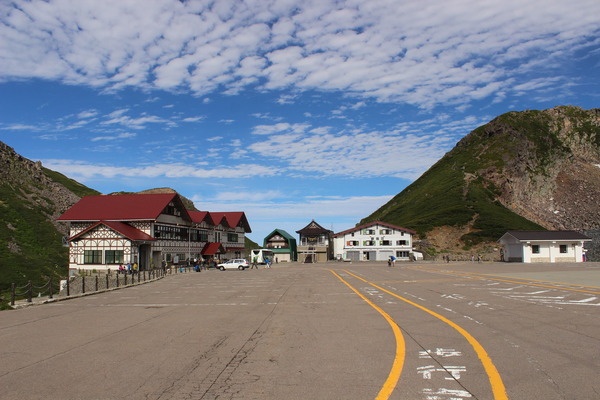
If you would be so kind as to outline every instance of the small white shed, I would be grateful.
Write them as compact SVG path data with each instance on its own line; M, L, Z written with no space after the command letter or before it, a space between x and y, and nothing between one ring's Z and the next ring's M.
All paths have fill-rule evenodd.
M504 246L504 261L513 262L536 263L573 262L580 262L584 261L583 246L584 242L591 241L592 239L576 231L508 231L498 240Z

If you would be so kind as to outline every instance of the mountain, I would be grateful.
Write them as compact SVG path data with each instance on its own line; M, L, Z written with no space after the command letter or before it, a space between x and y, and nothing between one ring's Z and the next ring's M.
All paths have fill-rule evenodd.
M581 231L600 228L600 113L600 109L585 110L572 106L560 106L552 109L536 111L509 112L474 130L458 142L456 146L419 178L391 200L359 223L380 220L415 230L438 251L458 251L475 245L494 242L507 230L564 229Z
M62 246L62 238L67 235L66 227L55 222L56 218L84 195L99 193L61 174L43 167L40 162L34 162L19 155L10 147L0 141L0 291L7 290L12 282L23 284L30 280L36 283L45 281L50 277L67 276L67 249Z

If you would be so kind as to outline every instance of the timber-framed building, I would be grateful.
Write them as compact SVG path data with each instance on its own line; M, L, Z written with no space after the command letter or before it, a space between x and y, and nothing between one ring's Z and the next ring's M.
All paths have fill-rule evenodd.
M60 216L57 220L69 223L69 269L93 269L102 270L118 268L120 264L137 263L141 271L171 264L179 264L194 260L207 260L229 258L237 258L245 256L245 234L251 232L250 226L243 212L215 212L187 210L180 196L176 193L161 193L157 194L134 194L86 196Z

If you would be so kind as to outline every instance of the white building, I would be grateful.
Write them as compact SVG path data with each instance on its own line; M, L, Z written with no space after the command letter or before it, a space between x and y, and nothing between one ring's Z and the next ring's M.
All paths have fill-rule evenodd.
M360 226L337 233L333 235L335 257L341 259L355 261L368 261L387 260L390 256L394 256L399 260L409 261L413 252L413 236L416 232L411 230L380 221L375 221Z
M571 231L508 231L498 240L504 247L504 260L510 262L538 263L573 262L580 262L584 261L584 256L583 243L592 240L579 232Z

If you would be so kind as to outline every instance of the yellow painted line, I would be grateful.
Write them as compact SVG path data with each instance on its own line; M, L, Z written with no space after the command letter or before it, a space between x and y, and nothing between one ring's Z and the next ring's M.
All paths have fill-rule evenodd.
M592 286L588 286L569 283L554 282L538 280L526 278L520 278L510 277L516 280L504 279L497 278L498 275L472 273L459 271L452 271L421 268L422 271L436 272L450 275L471 277L478 279L488 279L503 282L513 283L525 285L570 291L596 294L600 294L599 291L588 290L557 286L546 285L537 283L533 283L530 281L550 283L557 285L561 285L585 287L599 289L599 288Z
M508 398L502 379L491 359L481 344L470 334L464 329L455 323L441 315L435 312L396 294L384 288L374 284L350 272L345 270L345 272L364 282L369 284L405 302L424 311L446 323L459 332L471 345L477 354L488 376L493 394L495 400L507 400Z
M368 299L361 293L357 289L352 286L334 271L330 269L330 272L346 285L385 318L393 330L396 341L396 348L395 357L388 377L384 383L375 400L388 400L396 386L402 372L405 356L405 342L401 330L395 321L383 310Z

